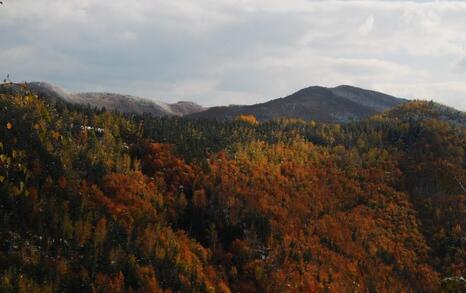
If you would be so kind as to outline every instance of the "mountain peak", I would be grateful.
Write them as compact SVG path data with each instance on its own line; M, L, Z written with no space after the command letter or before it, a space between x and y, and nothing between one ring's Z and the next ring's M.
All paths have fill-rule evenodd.
M338 123L361 119L386 110L406 102L406 100L401 99L382 93L346 85L342 85L332 88L317 86L311 86L300 90L288 96L259 104L230 107L214 107L202 112L195 113L189 116L191 117L217 119L219 120L232 119L239 115L247 114L256 116L260 120L269 120L284 117L327 122L334 122Z
M207 118L221 120L229 120L241 115L254 115L259 120L269 120L283 117L339 123L358 120L394 107L407 101L382 93L347 85L342 85L331 88L316 85L304 88L288 96L263 103L251 105L240 105L206 108L193 102L187 101L181 101L171 104L155 100L141 98L136 96L106 92L87 92L70 94L59 87L46 82L32 82L27 84L29 90L51 102L64 101L76 104L90 105L97 108L104 108L111 111L140 114L148 113L157 116L184 116L194 118ZM19 84L13 84L16 90L20 90Z

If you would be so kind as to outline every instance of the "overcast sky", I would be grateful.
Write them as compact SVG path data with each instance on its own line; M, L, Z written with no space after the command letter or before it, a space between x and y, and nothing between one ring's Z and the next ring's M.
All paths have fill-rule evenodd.
M0 6L0 73L4 76L9 73L13 81L49 81L71 91L108 91L131 94L171 102L179 100L191 100L207 105L254 103L284 96L302 88L313 85L333 86L347 84L380 91L406 98L431 99L466 111L466 2L452 1L316 1L294 0L29 0L4 0L4 5Z

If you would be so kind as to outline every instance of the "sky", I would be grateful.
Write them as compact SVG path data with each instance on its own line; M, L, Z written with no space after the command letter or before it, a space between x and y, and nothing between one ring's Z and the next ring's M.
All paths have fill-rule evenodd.
M433 100L466 111L466 1L317 1L293 0L88 0L4 0L0 8L0 76L9 74L12 81L48 81L72 92L87 91L110 91L170 102L189 100L208 106L234 104L251 104L285 96L305 87L316 85L331 86L346 84L379 91L401 97Z

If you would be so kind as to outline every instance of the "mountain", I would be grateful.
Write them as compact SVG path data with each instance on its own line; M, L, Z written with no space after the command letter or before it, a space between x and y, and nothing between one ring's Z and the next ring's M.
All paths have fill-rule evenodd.
M59 101L63 101L75 104L91 105L91 106L99 109L104 108L111 111L140 114L149 113L155 116L181 116L205 110L203 107L193 102L182 101L171 104L159 101L140 98L135 96L101 92L69 93L59 87L46 82L32 82L25 84L6 84L0 85L0 93L19 93L28 90L51 103L55 103Z
M173 104L169 104L171 111L177 115L182 116L192 114L190 113L195 113L200 112L205 110L206 108L194 102L188 101L180 101L178 102Z
M46 82L31 82L29 83L8 83L0 84L0 93L7 94L22 94L27 91L29 91L38 96L45 98L46 102L55 103L61 101L72 102L71 95L61 88Z
M398 98L378 92L345 85L333 88L329 88L317 86L309 87L296 92L286 97L273 100L263 103L243 106L237 105L225 107L216 107L210 108L204 111L195 113L187 116L193 118L202 118L222 120L229 120L234 118L239 115L254 115L259 120L270 120L283 117L297 118L307 120L315 120L325 122L347 122L353 120L358 120L386 110L406 102L406 100Z
M124 95L111 93L79 93L71 95L73 103L84 104L88 104L94 107L125 113L135 113L140 114L145 113L149 113L156 116L164 116L172 114L168 105L161 103L142 99L128 95Z
M26 85L28 90L50 102L64 101L76 104L89 105L99 109L104 108L111 111L140 114L148 113L158 117L167 116L183 116L189 118L203 118L219 120L231 120L240 115L254 115L260 121L270 120L283 117L339 123L362 119L389 109L406 102L406 100L378 92L345 85L332 88L316 86L305 88L285 97L254 105L239 105L205 108L193 102L184 101L172 104L165 103L160 101L144 99L135 96L101 92L69 93L57 86L44 82L31 82ZM10 93L25 90L24 86L20 84L8 84L0 86L0 93Z
M34 95L0 94L0 292L378 292L382 293L397 292L466 292L466 231L466 166L465 161L466 127L461 124L463 113L431 102L413 101L363 120L345 124L311 123L296 119L248 123L244 119L227 121L162 118L151 115L124 115L76 107L67 102L57 107ZM87 95L88 100L105 100L103 96Z

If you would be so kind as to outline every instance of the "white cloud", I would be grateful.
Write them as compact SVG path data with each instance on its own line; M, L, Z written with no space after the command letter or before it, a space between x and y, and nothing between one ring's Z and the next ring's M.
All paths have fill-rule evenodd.
M466 3L458 1L319 1L297 0L137 0L133 1L113 0L11 0L0 7L0 74L9 73L18 80L49 80L72 90L112 90L172 101L176 99L193 99L207 105L235 103L252 103L286 95L300 88L316 84L330 86L346 83L408 97L429 98L466 110L465 62L466 50L466 17Z
M361 35L365 36L367 35L373 30L374 26L374 17L371 15L370 15L359 28L359 31Z
M453 68L455 71L462 72L466 73L466 57L463 58L456 63Z

